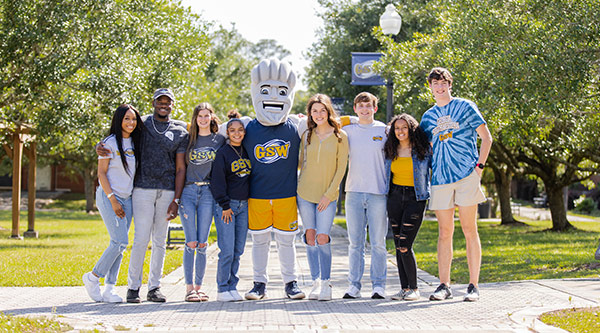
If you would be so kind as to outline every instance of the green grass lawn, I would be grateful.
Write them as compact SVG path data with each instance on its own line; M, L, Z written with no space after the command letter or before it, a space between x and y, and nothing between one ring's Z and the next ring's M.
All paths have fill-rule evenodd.
M551 221L537 221L527 222L528 226L500 226L498 222L478 222L482 248L481 282L491 282L533 279L589 277L598 277L600 264L593 258L600 235L600 224L587 222L571 222L579 229L560 233L546 230L551 227ZM414 244L414 249L419 267L437 277L437 245L438 229L436 220L425 220ZM455 225L454 244L454 257L452 266L451 277L454 283L468 283L468 271L464 238L458 220ZM386 242L389 253L394 253L395 247L391 239ZM345 220L337 219L335 223L345 226Z
M0 332L63 332L70 331L74 328L66 324L50 319L41 317L41 318L6 315L0 312Z
M73 286L82 285L81 276L86 272L91 270L107 246L109 238L100 215L89 215L84 212L36 212L36 224L35 228L39 235L38 239L26 238L22 240L9 239L11 226L11 211L0 211L0 273L0 286ZM182 264L182 248L167 249L164 267L164 275L168 274ZM129 234L129 246L125 252L118 280L117 285L126 285L130 251L134 233L133 224ZM150 258L150 249L145 256L144 283L147 281L148 265ZM21 235L26 230L27 222L26 212L21 213ZM216 230L212 226L210 243L216 240ZM179 222L178 217L174 222Z
M541 321L547 324L561 328L573 333L587 333L600 332L600 307L590 308L577 308L567 309L546 313L540 316Z

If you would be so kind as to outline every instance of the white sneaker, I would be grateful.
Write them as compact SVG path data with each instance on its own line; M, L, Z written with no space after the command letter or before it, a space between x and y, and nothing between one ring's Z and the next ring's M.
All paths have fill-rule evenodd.
M122 303L123 299L118 295L116 293L113 285L105 285L105 289L103 293L102 294L102 298L104 302L113 303Z
M349 286L345 293L343 297L345 299L352 299L359 298L361 297L359 289L353 285Z
M381 287L374 287L373 290L371 298L374 299L385 299L385 290Z
M217 295L217 301L224 302L231 302L235 301L234 297L232 295L229 291L224 291L226 292L219 292Z
M403 299L406 301L415 301L420 299L420 293L418 290L414 290L412 289L406 292Z
M230 290L229 292L234 300L235 301L243 301L244 299L239 293L237 290Z
M95 301L96 302L101 302L103 299L102 295L101 295L99 278L95 277L91 272L86 272L82 277L83 282L86 290L91 299Z
M330 281L331 280L325 280L321 282L321 290L318 296L318 300L321 301L328 301L332 299L332 285Z
M320 280L316 279L318 280L313 280L312 283L311 291L310 291L308 299L311 300L318 300L319 298Z

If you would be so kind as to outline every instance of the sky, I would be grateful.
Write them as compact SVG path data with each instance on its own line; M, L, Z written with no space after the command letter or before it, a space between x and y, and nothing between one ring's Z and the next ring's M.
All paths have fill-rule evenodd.
M315 34L317 29L322 26L322 20L316 16L316 12L319 7L317 0L263 0L259 1L237 0L183 0L182 5L191 7L192 11L202 16L205 20L218 22L226 28L230 28L233 21L236 28L244 38L254 43L261 39L273 39L292 53L287 60L291 62L295 71L301 77L296 88L305 91L306 87L302 80L304 69L310 63L302 56L316 40Z

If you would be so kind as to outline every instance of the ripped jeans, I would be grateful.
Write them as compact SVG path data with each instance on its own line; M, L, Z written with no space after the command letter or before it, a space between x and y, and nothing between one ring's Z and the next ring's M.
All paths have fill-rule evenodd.
M183 259L183 265L185 282L188 286L194 284L198 286L202 285L206 267L206 254L208 238L213 219L214 207L215 203L209 185L201 185L189 184L184 187L181 198L181 204L179 208L179 213L184 231L186 244L184 248ZM197 248L192 248L188 247L188 242L197 242ZM203 247L199 246L204 243Z
M108 199L101 186L98 186L96 193L96 204L104 222L110 237L110 241L108 246L105 250L93 269L93 273L100 277L105 277L105 284L115 285L116 284L122 258L125 250L128 244L128 232L131 225L132 217L132 197L124 198L115 195L115 197L122 207L125 213L125 218L118 218L112 208L110 200Z
M417 265L412 246L414 242L422 223L427 200L417 201L416 198L414 188L410 186L399 186L391 183L387 203L388 218L394 235L394 240L396 248L396 257L399 275L402 289L417 289Z

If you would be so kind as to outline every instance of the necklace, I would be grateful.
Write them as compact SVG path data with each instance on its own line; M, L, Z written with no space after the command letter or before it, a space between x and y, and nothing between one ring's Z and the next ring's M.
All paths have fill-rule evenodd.
M161 132L157 129L155 125L154 117L152 114L151 119L153 126L154 130L159 134L162 135L166 133L170 127L171 123L169 121L167 128L162 132Z
M236 148L229 143L228 143L231 148L232 148L239 158L240 159L244 159L242 158L243 152L243 146L240 146L241 150L241 153L238 152Z

